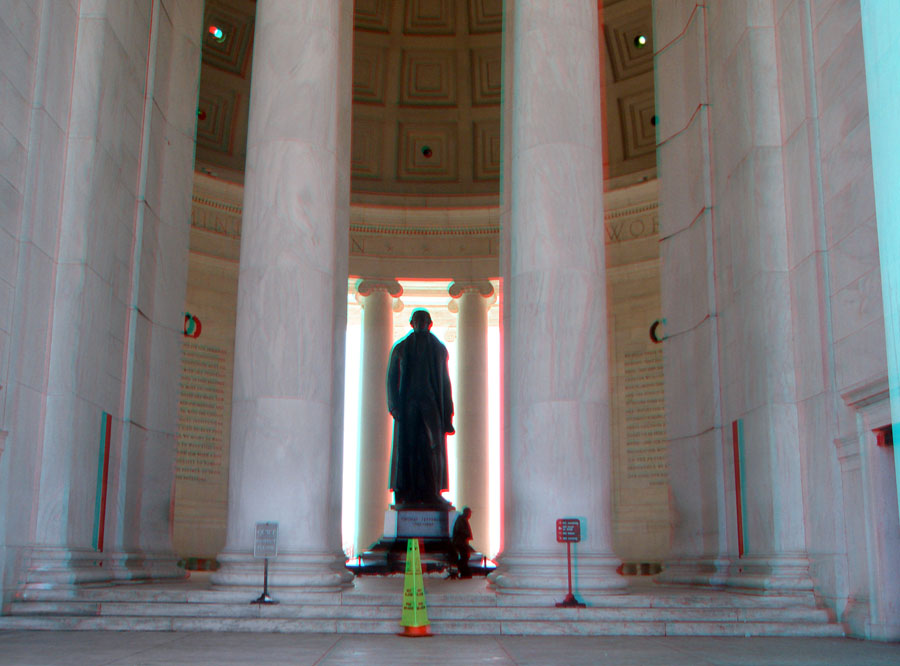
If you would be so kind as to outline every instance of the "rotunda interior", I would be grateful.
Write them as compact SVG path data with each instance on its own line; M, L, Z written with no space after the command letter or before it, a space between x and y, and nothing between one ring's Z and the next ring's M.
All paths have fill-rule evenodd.
M490 555L499 551L501 514L499 454L501 215L503 171L504 42L502 0L357 0L354 5L347 364L345 405L344 546L349 557L366 548L372 536L357 526L360 476L372 472L357 465L360 412L362 300L356 288L360 280L399 280L403 294L394 300L394 340L407 333L409 313L416 307L429 307L438 333L449 347L455 374L458 308L448 307L451 282L490 281L495 289L488 312L489 431L486 436L490 506L475 513L476 545ZM618 556L628 563L659 563L666 554L669 526L661 348L647 331L660 318L655 115L651 0L603 0L600 30L604 105L604 179L595 186L604 189L611 375L615 543ZM186 312L202 321L202 338L184 338L184 374L202 372L196 360L214 358L218 390L214 456L197 457L198 443L182 429L178 445L174 539L180 557L214 558L225 542L231 385L244 170L246 152L256 2L252 0L208 0L205 7ZM451 438L451 501L457 501L456 483L469 472L458 468ZM192 389L183 388L180 424L193 418L186 406ZM384 480L383 509L391 502Z

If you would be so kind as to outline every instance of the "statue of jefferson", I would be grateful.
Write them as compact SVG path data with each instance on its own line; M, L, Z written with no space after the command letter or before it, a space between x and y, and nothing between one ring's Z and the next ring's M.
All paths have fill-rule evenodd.
M441 491L448 489L446 436L455 432L452 424L453 406L448 368L448 353L445 346L430 332L432 321L427 310L418 309L413 312L410 321L413 331L395 344L392 350L387 375L387 396L388 408L394 420L389 487L395 494L395 504L399 506L415 505L433 507L446 507L449 503L441 497Z

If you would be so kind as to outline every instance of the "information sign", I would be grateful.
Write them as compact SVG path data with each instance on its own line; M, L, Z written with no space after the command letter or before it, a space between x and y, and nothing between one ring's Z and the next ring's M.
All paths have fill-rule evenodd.
M254 549L254 557L261 558L274 558L277 554L277 541L278 523L274 522L266 522L264 523L256 523L256 527Z
M576 518L561 518L556 521L557 539L558 543L566 543L567 549L568 593L563 601L556 604L557 607L583 607L586 605L578 601L573 594L572 577L572 561L571 544L579 542L581 538L580 523L580 519Z
M562 543L574 543L581 541L580 524L580 519L574 518L561 518L556 520L556 526L557 542Z

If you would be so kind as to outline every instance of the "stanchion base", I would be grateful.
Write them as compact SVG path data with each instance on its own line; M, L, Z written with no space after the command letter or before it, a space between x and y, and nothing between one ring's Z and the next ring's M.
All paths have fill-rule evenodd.
M270 605L278 604L279 602L270 597L268 594L263 593L261 596L249 603L253 604L272 604Z
M572 593L567 594L563 601L555 603L556 607L586 607L586 604L579 602Z
M424 626L409 626L403 627L404 631L396 635L406 637L432 637L429 624Z

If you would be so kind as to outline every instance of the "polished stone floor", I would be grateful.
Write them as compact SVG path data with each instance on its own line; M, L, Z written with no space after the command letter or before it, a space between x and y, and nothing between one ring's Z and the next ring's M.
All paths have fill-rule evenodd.
M122 632L4 631L0 633L0 664L30 665L173 664L287 664L296 665L467 664L528 665L548 664L583 665L617 664L698 666L719 665L775 666L779 665L894 666L900 663L900 644L888 644L847 639L674 637L666 638L610 637L445 636L417 638L377 635Z

